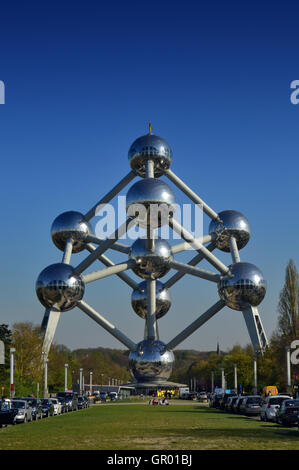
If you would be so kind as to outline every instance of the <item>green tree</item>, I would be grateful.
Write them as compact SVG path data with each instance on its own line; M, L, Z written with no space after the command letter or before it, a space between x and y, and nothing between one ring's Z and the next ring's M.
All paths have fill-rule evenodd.
M279 312L278 319L278 333L283 337L287 338L289 341L298 338L299 328L299 276L295 265L292 259L291 259L286 267L285 282L279 298L278 311Z
M12 333L7 324L1 324L0 327L0 340L4 342L5 350L5 364L1 364L0 367L0 393L2 393L2 387L4 387L4 393L8 395L9 389L9 373L10 361L9 357L10 355L9 350L11 345L12 339Z

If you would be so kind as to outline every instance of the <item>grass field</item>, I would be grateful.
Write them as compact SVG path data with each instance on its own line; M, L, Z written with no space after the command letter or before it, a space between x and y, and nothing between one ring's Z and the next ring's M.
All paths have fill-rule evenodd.
M164 407L160 406L155 407L146 405L122 405L114 404L94 406L88 409L35 422L0 429L0 450L9 450L16 449L47 450L51 449L70 450L80 449L89 450L95 449L102 450L193 450L197 449L206 450L265 450L269 449L284 450L299 450L299 433L297 428L284 428L274 424L262 422L249 418L227 414L195 405L172 405Z

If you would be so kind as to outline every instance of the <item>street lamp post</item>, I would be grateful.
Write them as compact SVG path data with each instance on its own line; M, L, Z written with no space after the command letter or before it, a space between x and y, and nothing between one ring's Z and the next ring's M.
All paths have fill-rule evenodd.
M68 388L68 365L67 363L64 365L65 369L65 392Z
M213 394L214 390L214 371L211 371L211 391Z
M90 387L89 385L90 391L90 397L92 394L92 377L93 373L94 372L90 371Z
M224 372L224 368L221 368L221 387L224 393L225 389L225 379Z
M13 398L15 394L14 375L14 354L16 350L15 348L10 348L10 396L11 400Z
M234 387L236 394L238 389L237 380L237 365L238 364L234 363Z
M254 393L256 396L257 392L257 357L255 356L253 357L254 373Z
M44 357L44 398L48 398L48 359L46 355Z
M83 368L80 368L80 378L79 385L80 391L80 395L82 395L83 385Z
M286 353L287 371L287 390L289 394L291 391L291 370L290 353L290 348L288 345L286 348Z

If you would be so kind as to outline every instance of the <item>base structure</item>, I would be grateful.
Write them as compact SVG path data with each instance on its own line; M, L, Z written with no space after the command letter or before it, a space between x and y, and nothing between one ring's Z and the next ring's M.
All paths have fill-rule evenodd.
M161 390L174 390L182 388L185 388L189 385L185 384L177 383L169 381L164 381L160 382L130 382L126 384L122 384L121 386L126 387L133 387L138 395L142 394L145 395L151 395L154 391Z

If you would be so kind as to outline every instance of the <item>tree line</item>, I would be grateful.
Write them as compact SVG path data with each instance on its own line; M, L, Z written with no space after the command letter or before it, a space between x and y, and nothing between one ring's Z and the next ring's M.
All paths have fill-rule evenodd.
M48 391L53 393L64 389L65 372L64 364L68 363L68 386L79 380L79 369L83 369L84 382L89 385L89 371L93 372L93 384L108 384L109 380L116 379L124 383L130 381L128 351L104 348L93 348L70 350L66 346L53 343L48 358ZM224 368L227 385L228 389L234 387L234 364L237 364L238 382L246 392L252 392L253 386L253 360L254 352L251 345L244 346L235 345L229 350L204 352L185 350L174 351L176 360L170 381L189 384L191 380L196 381L197 390L210 390L211 384L211 373L214 372L214 384L221 386L221 368ZM286 268L284 285L280 293L276 319L277 325L269 341L269 345L264 354L257 357L258 383L259 388L268 385L276 385L280 391L286 391L287 384L286 369L286 353L285 348L290 345L292 341L299 338L299 276L294 261L290 260ZM27 322L14 323L11 330L4 324L0 325L0 339L5 343L5 364L0 366L0 385L2 394L9 395L9 350L12 346L15 350L15 388L17 396L32 394L36 395L38 384L42 394L43 381L42 340L40 333L40 326ZM292 383L295 384L299 375L299 366L292 365Z

